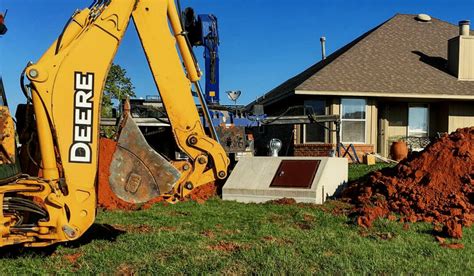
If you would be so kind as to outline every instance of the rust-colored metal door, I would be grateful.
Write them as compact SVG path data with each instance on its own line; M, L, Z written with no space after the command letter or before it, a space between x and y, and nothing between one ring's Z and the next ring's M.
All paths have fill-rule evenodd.
M269 187L294 188L311 188L312 183L316 174L320 164L320 160L282 160L278 169Z

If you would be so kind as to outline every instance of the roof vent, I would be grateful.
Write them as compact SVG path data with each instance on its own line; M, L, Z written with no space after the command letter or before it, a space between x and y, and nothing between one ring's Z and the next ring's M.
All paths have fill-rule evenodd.
M425 14L418 14L415 19L418 21L423 22L431 22L431 17L429 15Z

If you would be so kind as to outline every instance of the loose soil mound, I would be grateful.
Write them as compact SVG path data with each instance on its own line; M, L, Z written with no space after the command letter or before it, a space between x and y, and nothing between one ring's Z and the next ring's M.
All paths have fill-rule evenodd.
M97 197L98 205L103 208L109 210L115 210L119 209L126 210L149 209L153 205L161 202L165 203L166 199L163 197L156 197L141 205L126 202L117 197L111 189L109 182L109 168L112 161L112 158L117 146L117 142L111 139L101 138L99 144L99 165L98 178ZM209 183L194 189L183 201L192 200L201 203L216 195L217 187L214 183Z
M462 226L470 226L474 221L474 127L458 129L452 134L444 136L428 146L421 153L417 153L400 162L397 166L372 173L366 182L357 182L350 184L343 193L343 197L347 198L356 205L357 223L362 226L370 227L375 219L379 217L387 217L394 218L392 213L401 214L401 222L411 222L422 221L431 222L438 226L442 224L444 234L450 237L462 238Z
M199 203L202 203L213 197L217 195L217 185L213 182L212 182L200 186L194 189L193 190L184 200L185 201L190 200L195 201Z
M98 176L97 199L97 203L99 206L108 210L124 209L125 210L134 210L138 208L136 204L126 202L117 197L111 189L109 182L109 177L110 175L109 168L112 161L112 158L117 146L117 142L113 140L105 138L100 138L99 145L99 159L98 166L99 164Z
M195 201L200 204L204 203L206 201L217 194L217 186L212 182L213 183L208 183L200 186L194 189L193 190L189 195L179 201ZM140 209L145 210L150 208L155 204L159 203L168 204L168 203L165 198L166 197L156 197L145 203L140 207Z

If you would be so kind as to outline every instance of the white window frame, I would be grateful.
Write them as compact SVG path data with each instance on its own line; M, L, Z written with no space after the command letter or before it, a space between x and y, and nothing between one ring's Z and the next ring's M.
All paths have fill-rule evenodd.
M407 137L411 137L410 134L410 124L409 126L410 118L410 112L409 112L411 107L425 107L427 110L427 128L426 137L429 137L430 131L430 105L427 103L410 103L408 104L407 115L407 134L406 132ZM415 132L411 132L412 133L417 133Z
M324 133L324 141L307 141L306 134L306 128L307 124L303 124L301 130L302 128L302 140L303 144L326 144L327 139L326 130ZM323 115L327 115L328 112L327 107L327 101L324 99L314 99L314 101L323 101L324 103L324 108L325 114ZM310 101L311 101L311 99L307 100ZM323 124L325 124L324 122Z
M367 123L368 111L367 98L350 98L346 97L340 99L340 112L341 128L340 139L341 143L346 144L367 144ZM345 100L346 99L360 99L365 101L365 118L363 119L343 119L343 100ZM364 140L363 142L357 141L359 142L353 141L343 141L342 138L342 132L344 121L363 121L364 123Z

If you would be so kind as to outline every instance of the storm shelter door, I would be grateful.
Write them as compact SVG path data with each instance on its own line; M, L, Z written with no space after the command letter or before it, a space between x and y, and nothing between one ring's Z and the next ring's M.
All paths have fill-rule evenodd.
M288 188L301 188L310 189L320 164L321 160L282 160L278 169L269 187Z

